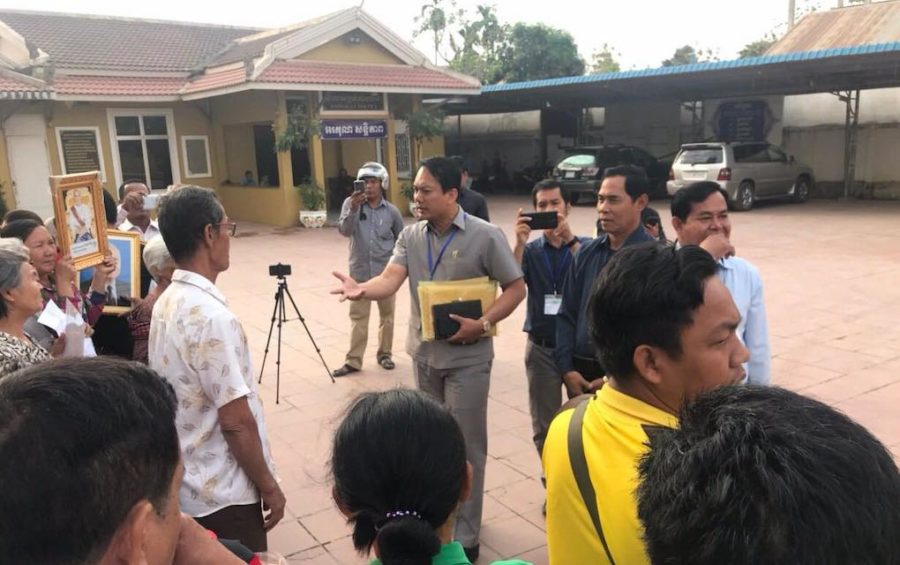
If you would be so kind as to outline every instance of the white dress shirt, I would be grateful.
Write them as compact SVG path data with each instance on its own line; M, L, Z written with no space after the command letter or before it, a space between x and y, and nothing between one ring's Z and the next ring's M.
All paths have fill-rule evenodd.
M160 234L159 226L156 220L152 220L148 226L146 231L142 230L139 226L132 224L129 220L125 219L119 226L120 231L130 231L138 233L141 237L141 241L145 243L155 236Z

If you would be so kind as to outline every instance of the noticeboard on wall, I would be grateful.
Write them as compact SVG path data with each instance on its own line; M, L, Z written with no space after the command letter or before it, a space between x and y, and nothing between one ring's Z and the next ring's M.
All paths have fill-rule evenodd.
M748 101L734 101L721 103L716 112L717 116L716 120L718 137L723 141L762 141L766 139L772 122L770 110L766 102L761 100L752 100Z
M386 111L385 95L381 93L351 92L330 92L326 91L321 93L321 111L337 113L340 112L369 112L382 113Z
M94 127L58 127L56 130L61 163L64 174L71 174L95 171L100 171L102 181L104 168L100 149L99 130Z

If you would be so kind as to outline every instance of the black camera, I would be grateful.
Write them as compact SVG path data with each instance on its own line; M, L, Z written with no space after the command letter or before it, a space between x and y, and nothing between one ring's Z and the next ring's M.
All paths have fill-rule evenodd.
M281 278L292 274L292 270L291 265L287 265L279 263L278 264L269 266L269 275L274 277Z
M365 188L366 184L365 180L355 180L353 183L355 193L361 193L365 191Z

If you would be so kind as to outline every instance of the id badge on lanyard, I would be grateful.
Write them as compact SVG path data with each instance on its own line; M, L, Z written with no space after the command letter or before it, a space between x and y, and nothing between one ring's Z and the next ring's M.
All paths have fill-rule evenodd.
M544 315L552 316L556 316L561 308L562 296L558 294L544 294Z

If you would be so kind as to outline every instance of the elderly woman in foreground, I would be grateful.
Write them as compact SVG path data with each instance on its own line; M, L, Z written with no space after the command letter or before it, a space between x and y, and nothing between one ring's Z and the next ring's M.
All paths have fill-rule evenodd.
M128 324L134 341L133 360L148 364L148 344L152 312L156 301L159 297L170 285L172 276L175 269L175 264L161 236L156 236L147 242L143 251L143 260L156 285L140 303L131 312L128 317Z
M0 378L18 370L50 359L49 352L32 340L25 330L25 324L28 319L43 308L42 289L37 270L31 264L29 250L17 238L0 239Z

